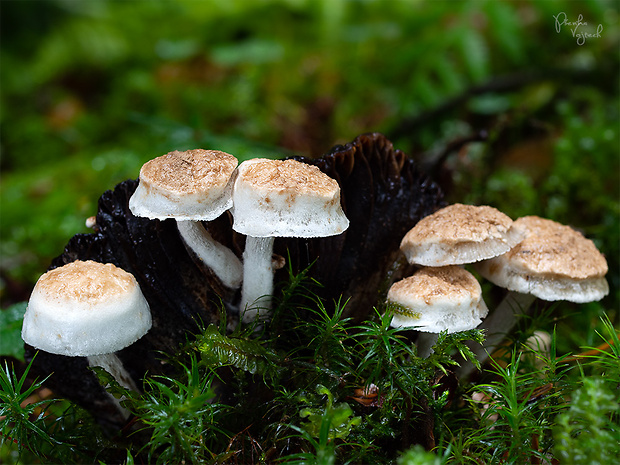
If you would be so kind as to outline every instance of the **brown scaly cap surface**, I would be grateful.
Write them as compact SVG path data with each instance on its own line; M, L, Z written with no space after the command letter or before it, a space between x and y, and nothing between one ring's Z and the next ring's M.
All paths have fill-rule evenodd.
M448 265L470 263L494 257L505 253L523 238L523 233L517 228L509 217L492 207L457 204L453 204L437 211L419 221L404 237L400 247L410 263L428 266L444 266Z
M403 240L403 243L415 243L441 240L442 242L455 243L459 241L469 241L480 242L490 237L497 237L506 233L514 222L506 215L491 206L480 206L457 204L452 204L420 220L416 226L409 231Z
M337 182L322 172L315 166L292 160L258 160L246 165L248 167L240 174L244 182L256 188L274 191L293 191L303 194L312 194L322 196L331 196L339 190L339 186Z
M421 269L413 275L394 284L390 289L388 299L397 302L402 299L412 298L423 299L428 306L438 301L457 301L461 298L479 299L481 294L480 285L473 275L459 266L447 266L445 267L429 267Z
M36 291L53 299L60 297L64 299L85 303L101 301L108 298L127 294L137 286L135 278L130 274L112 264L104 264L89 260L87 261L76 261L50 271L41 276L36 285Z
M526 271L543 275L558 275L576 279L584 279L604 276L608 270L607 262L591 240L585 238L582 234L570 227L553 221L535 216L521 217L515 221L516 225L526 230L526 238L519 244L505 255L505 260Z
M186 194L202 192L214 186L226 186L238 163L237 159L232 155L220 151L197 149L187 151L174 151L154 159L144 164L140 172L140 181L172 192Z

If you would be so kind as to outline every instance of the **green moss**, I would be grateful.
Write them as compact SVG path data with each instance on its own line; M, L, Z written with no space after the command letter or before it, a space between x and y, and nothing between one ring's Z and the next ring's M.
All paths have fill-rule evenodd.
M404 316L413 320L419 320L421 317L421 313L414 311L400 304L391 301L387 301L386 307L386 311L389 313L396 314Z

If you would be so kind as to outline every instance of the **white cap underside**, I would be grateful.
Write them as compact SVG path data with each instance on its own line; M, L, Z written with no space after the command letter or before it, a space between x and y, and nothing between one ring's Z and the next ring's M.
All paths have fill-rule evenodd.
M403 250L404 253L409 263L427 266L435 266L458 265L472 263L494 257L503 254L507 252L522 240L523 236L520 231L510 228L504 237L489 238L481 242L464 242L450 243L444 242L413 244Z
M129 201L129 208L135 216L162 220L173 218L177 220L210 221L215 219L232 207L232 179L225 187L209 193L187 193L183 194L167 192L151 186L147 187L144 183L140 183Z
M609 286L607 280L603 277L596 277L584 279L576 279L555 275L539 275L525 272L509 266L500 256L492 259L483 261L476 264L477 271L485 278L497 285L512 291L531 294L546 301L555 301L564 300L579 303L597 301L609 294Z

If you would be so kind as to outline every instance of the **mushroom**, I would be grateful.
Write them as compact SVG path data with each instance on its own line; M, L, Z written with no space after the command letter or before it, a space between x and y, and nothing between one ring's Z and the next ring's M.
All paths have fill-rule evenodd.
M226 287L236 289L240 287L243 271L243 267L238 257L228 248L213 239L200 222L213 220L232 207L232 194L233 175L238 162L234 156L220 151L196 149L183 152L174 151L149 161L141 167L139 185L129 201L129 208L135 216L164 220L170 218L174 218L181 236L188 247L210 268Z
M243 282L240 308L244 322L252 322L263 309L267 314L271 307L271 295L273 291L273 273L272 258L274 237L299 237L306 238L338 235L345 231L349 224L340 204L340 188L337 182L322 172L315 166L292 160L251 159L240 164L233 190L233 230L246 235L246 243L243 255Z
M546 366L546 362L551 355L552 337L547 331L537 330L529 337L528 337L524 344L525 354L526 359L536 370L543 370Z
M523 230L515 226L511 218L493 207L458 204L454 204L443 208L420 220L403 238L400 248L410 264L434 267L469 264L505 253L522 240L524 236ZM420 344L426 341L432 345L437 340L421 334Z
M490 258L505 253L513 247L523 239L523 232L514 226L512 220L506 215L492 207L457 204L453 204L443 208L420 220L404 237L400 247L410 263L427 266L441 266L471 263Z
M418 337L418 355L426 359L432 352L432 347L436 342L439 333L443 331L450 333L468 330L476 327L487 314L488 310L482 296L480 284L472 274L459 266L447 266L443 267L424 267L412 275L392 285L387 294L388 309L393 312L391 327L411 327L421 332Z
M533 216L527 216L515 220L515 226L525 231L525 239L506 254L474 264L476 269L484 278L509 291L505 298L479 328L487 330L487 337L484 345L473 349L480 361L484 361L516 323L518 315L525 313L536 298L548 301L564 300L579 303L601 300L610 291L605 276L608 270L607 262L591 240L572 228L551 220ZM473 369L471 365L461 367L460 373L465 376Z
M526 231L526 237L520 244L507 253L492 259L480 263L475 267L483 276L499 286L521 293L528 293L547 301L565 300L577 303L584 303L602 299L610 291L605 276L608 270L607 262L593 242L574 229L551 220L533 216L518 218L514 223Z
M47 272L39 278L30 297L23 321L22 338L27 344L50 353L73 357L86 356L90 366L102 367L114 377L120 385L132 390L138 391L134 382L115 353L135 342L148 332L152 324L150 309L134 276L112 264L104 264L92 261L75 261Z

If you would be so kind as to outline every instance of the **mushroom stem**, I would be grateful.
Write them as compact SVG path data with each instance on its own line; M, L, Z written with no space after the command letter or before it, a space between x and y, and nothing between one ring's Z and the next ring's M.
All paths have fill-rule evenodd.
M242 295L240 309L244 323L248 323L254 320L262 309L265 317L269 314L271 307L271 301L273 290L273 268L272 261L274 237L255 237L248 235L246 238L246 243L243 255L243 276Z
M513 291L509 291L508 293L493 312L479 325L477 329L483 329L486 333L486 338L483 345L475 344L477 345L470 344L470 347L481 364L485 362L515 325L519 317L526 313L532 303L536 300L536 296L526 293L521 293ZM456 373L461 377L467 377L474 369L474 365L470 362L464 362Z
M105 354L89 356L87 358L89 365L103 368L106 371L122 386L127 389L132 390L136 392L140 392L134 381L124 367L122 363L115 353L108 353L110 354Z
M134 381L125 369L120 360L115 353L88 356L87 359L89 366L98 367L102 368L111 375L122 387L136 392L140 392ZM130 412L121 405L120 402L124 397L120 399L117 398L108 392L107 393L111 400L116 406L125 420L130 416Z
M425 359L429 357L434 352L433 347L436 343L438 339L439 335L438 333L424 332L419 332L417 342L416 341L418 356L421 358Z
M243 274L243 266L240 260L231 250L220 243L214 240L207 230L202 225L199 221L185 220L177 220L177 227L180 234L186 244L216 275L227 288L236 289L240 287Z

